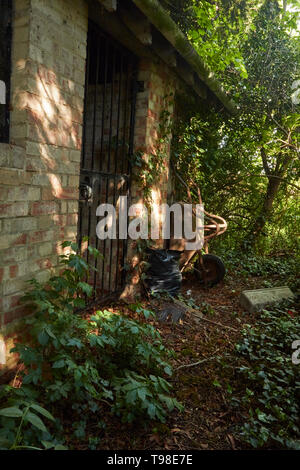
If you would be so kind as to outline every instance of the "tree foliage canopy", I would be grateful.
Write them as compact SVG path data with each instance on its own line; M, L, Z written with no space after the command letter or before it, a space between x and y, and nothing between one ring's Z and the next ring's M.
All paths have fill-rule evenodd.
M297 203L299 171L300 87L300 47L299 34L300 2L295 0L279 1L275 0L253 1L209 0L189 1L165 2L176 21L176 12L182 10L181 25L194 46L238 104L239 112L236 117L229 116L221 109L194 106L186 118L177 123L173 148L173 157L178 170L187 174L200 186L205 204L209 209L226 217L229 222L229 231L224 241L228 246L246 244L260 248L262 252L278 250L296 250L295 222L299 219L299 211Z

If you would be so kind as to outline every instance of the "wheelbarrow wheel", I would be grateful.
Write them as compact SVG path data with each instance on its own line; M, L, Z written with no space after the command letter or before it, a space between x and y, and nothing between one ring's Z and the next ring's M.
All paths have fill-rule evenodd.
M205 270L204 274L203 269L199 259L196 261L195 266L196 270L195 271L196 275L202 284L203 282L207 287L211 287L217 284L222 281L225 275L225 267L221 259L217 256L210 254L206 254L202 256L203 262L203 266Z

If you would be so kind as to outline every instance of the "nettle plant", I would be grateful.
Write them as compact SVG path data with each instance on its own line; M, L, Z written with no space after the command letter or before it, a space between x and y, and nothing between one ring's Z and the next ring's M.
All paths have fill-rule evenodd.
M17 344L12 351L20 354L20 361L25 366L22 375L22 392L25 400L32 399L49 409L54 416L62 416L61 421L56 419L56 429L61 432L62 421L72 418L74 434L78 438L86 438L86 424L92 421L101 429L104 424L99 412L100 410L120 416L123 422L131 422L137 419L152 419L164 421L169 411L182 408L178 402L169 396L172 385L164 378L171 375L172 371L167 361L172 353L163 346L160 334L146 319L155 314L142 308L135 309L141 318L138 322L122 315L106 311L99 311L88 320L77 307L85 307L85 298L92 295L93 289L86 281L89 271L89 266L79 254L77 245L70 242L64 242L62 247L68 247L72 250L70 254L61 256L61 262L64 268L60 275L50 278L46 285L31 280L31 289L24 297L36 307L36 313L26 321L30 326L30 341L26 344ZM90 252L94 257L100 255L96 249L90 248ZM20 393L10 389L10 393Z
M299 338L300 320L296 313L294 305L286 302L279 307L274 307L262 312L261 316L256 326L246 328L243 339L237 346L238 353L248 362L239 368L239 372L244 379L244 389L241 397L235 397L232 402L237 405L247 409L247 416L241 430L241 435L243 439L255 448L266 446L280 447L300 450L299 440L300 436L299 419L300 399L299 365L293 364L292 359L292 343Z

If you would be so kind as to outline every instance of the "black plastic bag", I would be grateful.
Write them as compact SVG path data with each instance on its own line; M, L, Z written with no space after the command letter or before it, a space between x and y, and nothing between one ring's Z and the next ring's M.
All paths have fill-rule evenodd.
M176 294L181 288L182 275L180 271L178 261L183 251L161 249L155 250L148 248L147 251L149 258L148 262L150 266L147 271L147 275L145 279L145 285L147 289L154 293L159 292L167 292L172 295Z

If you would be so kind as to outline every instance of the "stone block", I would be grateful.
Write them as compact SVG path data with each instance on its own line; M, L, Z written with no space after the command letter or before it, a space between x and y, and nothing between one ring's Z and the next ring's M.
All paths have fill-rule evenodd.
M283 287L267 288L251 290L246 290L241 293L240 298L240 303L243 308L251 313L260 311L266 307L280 301L284 299L293 298L294 295L288 286L281 286Z

